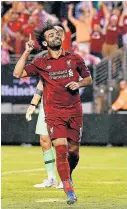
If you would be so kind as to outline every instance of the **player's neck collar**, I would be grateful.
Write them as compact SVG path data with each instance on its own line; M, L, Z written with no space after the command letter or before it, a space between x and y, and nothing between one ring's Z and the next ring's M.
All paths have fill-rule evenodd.
M62 56L65 56L66 54L65 50L62 48L61 53L58 58ZM53 58L49 50L48 52L47 59L56 59L54 58Z

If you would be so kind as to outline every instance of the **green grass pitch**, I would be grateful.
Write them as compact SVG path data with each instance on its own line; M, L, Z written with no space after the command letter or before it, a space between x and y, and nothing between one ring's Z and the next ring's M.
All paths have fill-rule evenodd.
M34 188L33 185L40 182L46 178L46 173L44 169L44 164L42 160L42 153L40 147L28 147L14 146L2 146L2 209L67 209L71 208L80 209L127 209L127 148L113 147L80 147L80 161L76 169L73 174L73 180L76 193L79 202L69 207L66 203L66 197L63 191L55 188L39 189Z

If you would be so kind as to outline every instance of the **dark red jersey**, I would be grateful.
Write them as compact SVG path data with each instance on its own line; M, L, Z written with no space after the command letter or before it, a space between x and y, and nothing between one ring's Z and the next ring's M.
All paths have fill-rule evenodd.
M101 16L100 18L99 14L98 14L94 16L92 20L92 24L91 22L92 26L92 30L93 29L95 24L100 25L101 20Z
M106 43L111 45L116 44L118 43L118 39L119 31L117 24L116 26L113 26L109 24L107 28L107 31L105 37L105 41Z
M44 89L44 101L43 99L44 105L44 109L46 117L63 116L61 117L76 116L76 115L81 116L82 114L82 109L80 100L79 91L78 90L74 91L72 91L68 88L65 87L65 85L72 81L78 82L79 81L79 77L80 75L83 79L84 78L90 75L90 73L84 62L84 61L79 55L63 51L60 57L57 59L52 58L50 55L46 55L45 57L41 56L35 59L32 63L25 66L25 70L26 70L28 76L36 75L40 75L43 81Z
M62 47L65 51L70 51L71 47L71 34L72 36L71 31L69 31L65 33L65 39L63 40Z
M102 46L104 42L104 35L100 32L96 31L92 31L91 36L91 43L90 48L92 52L97 52L101 53L102 51Z
M8 27L14 32L20 31L22 27L23 23L17 20L18 21L11 21L8 23Z
M120 27L121 31L122 34L126 34L127 32L127 15L125 15L123 19L123 26Z

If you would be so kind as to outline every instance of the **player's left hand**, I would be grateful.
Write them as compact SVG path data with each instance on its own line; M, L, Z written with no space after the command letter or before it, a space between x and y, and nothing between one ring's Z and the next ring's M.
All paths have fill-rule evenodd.
M71 89L71 90L75 90L79 89L79 83L77 82L71 81L73 82L69 82L65 87L67 88L67 87Z
M27 110L26 115L26 120L28 121L32 120L32 117L31 116L34 112L36 108L35 106L31 105L30 105Z

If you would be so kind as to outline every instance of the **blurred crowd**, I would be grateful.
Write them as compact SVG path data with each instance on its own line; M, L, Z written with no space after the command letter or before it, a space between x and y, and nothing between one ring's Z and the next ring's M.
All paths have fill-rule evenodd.
M28 39L29 34L31 33L32 37L35 41L35 49L33 50L33 54L41 51L34 35L33 31L44 24L47 20L51 20L53 24L60 24L64 27L65 31L65 39L63 43L63 48L68 51L72 51L77 53L81 55L84 59L87 65L91 65L99 63L103 57L111 56L116 53L119 48L124 47L127 51L127 1L119 2L112 2L106 1L102 2L98 1L91 2L87 1L71 2L63 2L55 3L57 2L29 1L4 1L1 8L2 10L2 23L1 27L2 39L2 48L1 52L2 60L1 58L2 64L6 64L10 62L10 54L18 55L22 54L25 48L25 43ZM58 15L58 10L60 11Z

